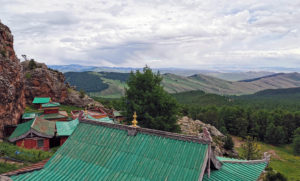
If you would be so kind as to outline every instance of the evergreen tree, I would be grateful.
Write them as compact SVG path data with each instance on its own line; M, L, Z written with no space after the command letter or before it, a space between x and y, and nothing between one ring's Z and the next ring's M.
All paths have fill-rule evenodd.
M229 134L227 134L225 140L224 148L228 150L232 150L234 146L234 144L232 138Z
M29 62L29 69L31 70L37 68L37 66L34 60L35 59L31 59Z
M128 82L127 81L128 87L125 91L125 115L128 123L132 121L132 116L135 110L138 116L139 125L143 127L175 132L179 132L179 127L177 124L177 116L179 109L179 107L175 99L165 91L161 85L162 78L159 73L154 74L150 68L146 66L143 70L143 72L137 71L135 73L131 72Z
M275 145L284 143L285 138L285 134L284 130L282 126L277 126L277 127L271 122L268 126L266 130L265 141L272 144L276 144Z
M257 145L256 140L249 136L247 136L245 141L246 142L241 145L242 150L241 151L241 157L244 159L250 160L259 159L261 155L259 146Z

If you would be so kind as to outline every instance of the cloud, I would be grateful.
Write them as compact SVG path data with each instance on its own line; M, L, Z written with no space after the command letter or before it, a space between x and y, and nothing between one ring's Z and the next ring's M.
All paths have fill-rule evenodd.
M299 53L300 41L300 11L299 7L300 3L296 0L286 1L236 1L232 0L220 1L215 0L207 1L182 1L160 0L144 1L132 0L90 1L76 0L67 2L55 0L49 1L43 0L39 1L29 0L25 1L17 0L0 0L1 8L0 17L2 21L10 27L15 37L15 47L18 55L24 54L49 64L68 64L77 63L86 65L109 66L131 66L140 67L147 64L153 67L207 68L222 67L227 68L231 66L250 67L269 66L300 67L300 57Z

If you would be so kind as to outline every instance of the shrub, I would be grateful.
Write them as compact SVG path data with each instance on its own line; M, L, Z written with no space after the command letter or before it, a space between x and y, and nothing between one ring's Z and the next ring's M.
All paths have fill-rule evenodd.
M81 99L85 97L85 93L86 94L84 90L80 90L79 93L80 95L79 96Z
M25 75L26 80L27 79L30 79L31 78L31 74L27 72Z
M267 172L263 180L266 181L287 181L287 178L282 174L281 173L274 170L270 167L267 167L266 170Z
M234 144L232 138L229 134L227 134L225 140L224 148L228 150L232 150L234 146Z
M0 150L1 156L4 156L12 158L26 162L31 162L35 163L45 159L51 157L53 153L42 151L43 150L27 149L21 148L12 144L4 142L0 143Z
M32 70L36 68L37 68L37 66L34 60L35 59L31 59L29 62L29 66L28 64L30 70Z

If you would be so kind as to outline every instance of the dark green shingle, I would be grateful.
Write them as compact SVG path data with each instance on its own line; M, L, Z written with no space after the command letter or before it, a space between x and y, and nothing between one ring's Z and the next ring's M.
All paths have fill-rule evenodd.
M209 179L206 174L203 179L205 181L218 181L222 180L227 181L254 181L258 180L259 177L267 165L267 163L266 162L256 163L247 163L247 160L229 159L231 158L218 157L219 160L224 161L222 166L220 170L212 170ZM240 163L229 163L225 161L240 161Z
M50 102L52 103L48 103L42 104L43 109L44 108L55 107L59 107L60 105L60 103L54 102Z
M16 138L28 132L29 131L30 131L32 123L33 123L34 119L33 119L29 121L18 125L17 126L13 133L10 135L9 140Z

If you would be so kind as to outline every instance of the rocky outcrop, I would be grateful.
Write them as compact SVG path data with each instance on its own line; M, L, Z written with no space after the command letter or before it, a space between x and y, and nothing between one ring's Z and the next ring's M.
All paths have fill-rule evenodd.
M64 103L66 101L67 97L67 88L65 84L64 83L64 75L60 72L48 69L46 65L42 63L38 63L32 60L31 61L27 60L22 62L24 76L25 78L25 92L27 104L31 104L32 100L33 102L34 97L51 97L52 101Z
M226 156L237 157L238 155L236 151L234 150L228 150L224 149L224 145L225 137L220 131L213 126L209 124L206 124L198 120L194 120L185 116L178 120L178 124L180 127L183 134L191 135L196 136L202 137L202 131L204 127L206 127L210 133L213 139L212 147L216 155L221 156Z
M16 56L13 47L13 37L9 28L0 22L0 138L3 138L4 125L16 125L19 119L22 114L25 107L25 96L24 81L22 72L22 68L19 60Z
M79 107L103 107L103 105L98 102L94 101L93 99L86 95L80 95L80 93L72 88L68 88L68 97L66 101L63 103L67 104L72 105Z
M33 60L26 60L21 63L23 67L24 74L25 80L25 92L27 104L31 104L32 100L36 97L51 97L52 101L59 102L63 104L74 105L74 106L83 107L94 105L95 106L102 106L101 104L95 101L86 95L80 95L80 93L71 88L68 84L65 84L65 79L64 75L60 72L55 70L49 69L45 64L37 62Z

